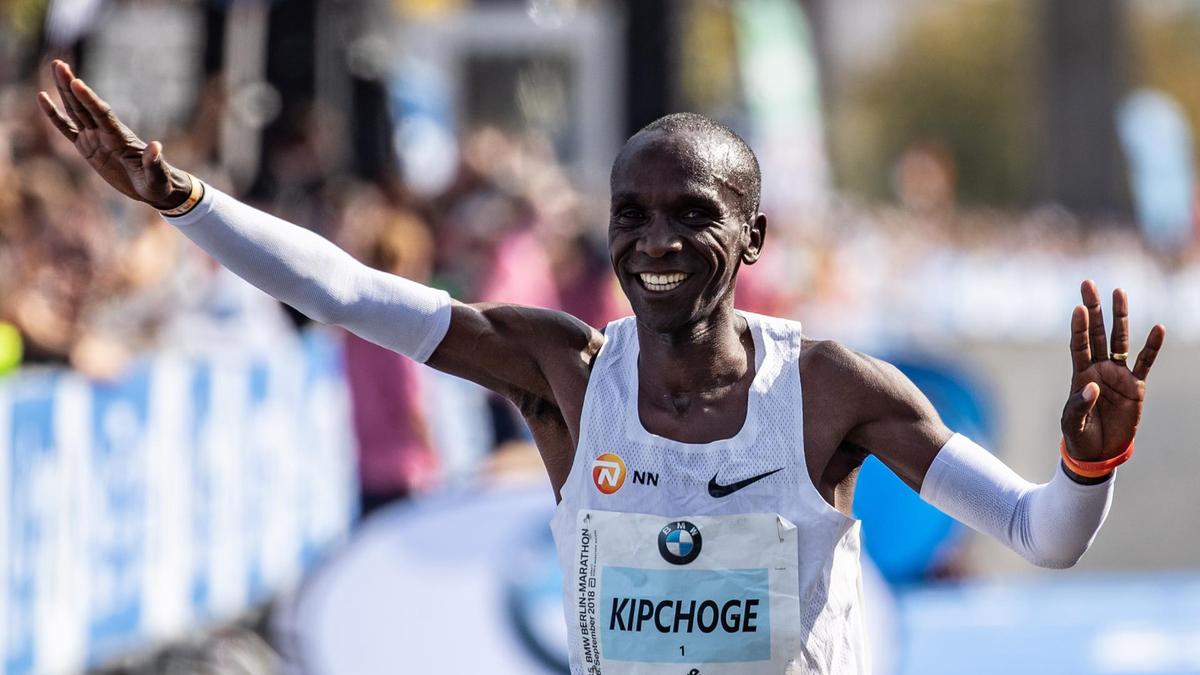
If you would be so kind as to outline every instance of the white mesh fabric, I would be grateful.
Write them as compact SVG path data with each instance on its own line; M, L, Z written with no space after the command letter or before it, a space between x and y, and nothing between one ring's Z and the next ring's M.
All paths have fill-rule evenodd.
M552 525L565 580L571 580L576 556L576 517L581 508L661 515L669 518L746 513L777 513L797 525L800 569L802 652L794 657L805 673L828 674L867 673L867 659L860 598L859 529L856 522L833 509L818 494L808 475L803 446L802 394L798 362L801 336L799 323L745 313L754 337L756 369L744 426L734 437L706 444L683 443L653 435L642 427L637 411L637 373L638 345L633 317L615 321L606 328L606 342L593 367L584 404L579 446ZM606 453L618 454L627 467L626 480L614 494L604 494L592 483L593 460ZM720 500L709 495L707 485L716 476L726 483L778 469L782 470ZM572 673L584 673L579 636L569 630ZM631 479L635 471L658 475L658 485L635 484ZM563 593L567 616L571 618L574 601L568 588Z

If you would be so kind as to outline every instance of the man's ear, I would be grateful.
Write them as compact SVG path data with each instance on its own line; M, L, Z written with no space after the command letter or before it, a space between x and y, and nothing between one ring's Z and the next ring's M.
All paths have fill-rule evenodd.
M759 213L752 222L749 227L749 241L742 255L742 261L748 265L752 265L757 261L761 254L767 231L767 219L764 213Z

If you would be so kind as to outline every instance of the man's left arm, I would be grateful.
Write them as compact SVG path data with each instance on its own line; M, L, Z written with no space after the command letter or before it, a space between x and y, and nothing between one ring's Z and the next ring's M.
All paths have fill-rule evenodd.
M1071 322L1072 384L1062 415L1063 455L1050 481L1041 485L1026 481L990 453L968 439L946 429L927 400L897 369L865 356L859 370L868 401L863 420L850 431L846 440L870 451L930 503L972 528L990 535L1038 566L1058 568L1072 567L1091 544L1111 505L1114 466L1129 457L1145 398L1145 381L1166 335L1162 325L1154 326L1131 371L1126 364L1128 349L1128 300L1120 288L1113 293L1114 323L1110 353L1096 284L1087 280L1081 288L1084 304L1075 308Z

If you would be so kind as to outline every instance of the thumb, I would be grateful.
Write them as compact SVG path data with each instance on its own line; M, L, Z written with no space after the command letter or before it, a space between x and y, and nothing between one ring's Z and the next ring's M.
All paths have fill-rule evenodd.
M1100 391L1099 385L1094 382L1089 382L1069 398L1063 414L1063 431L1079 432L1083 430L1087 417L1093 409L1099 397Z
M142 154L142 162L151 186L157 190L169 191L170 183L166 165L163 159L162 144L153 140Z

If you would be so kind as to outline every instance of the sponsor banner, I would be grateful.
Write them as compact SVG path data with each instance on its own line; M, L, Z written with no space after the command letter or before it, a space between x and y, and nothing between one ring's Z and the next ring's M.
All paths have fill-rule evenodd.
M797 653L800 628L798 591L797 532L794 525L776 514L747 514L677 518L602 511L581 511L578 518L578 579L572 579L578 612L569 623L582 643L582 657L589 673L623 675L675 675L692 671L707 675L783 673Z
M313 333L268 355L237 353L191 358L163 355L143 361L119 382L96 383L64 370L27 370L0 381L0 673L71 672L127 651L174 637L199 624L236 615L268 595L291 585L316 553L346 533L354 510L354 470L347 401L335 344L324 333Z

